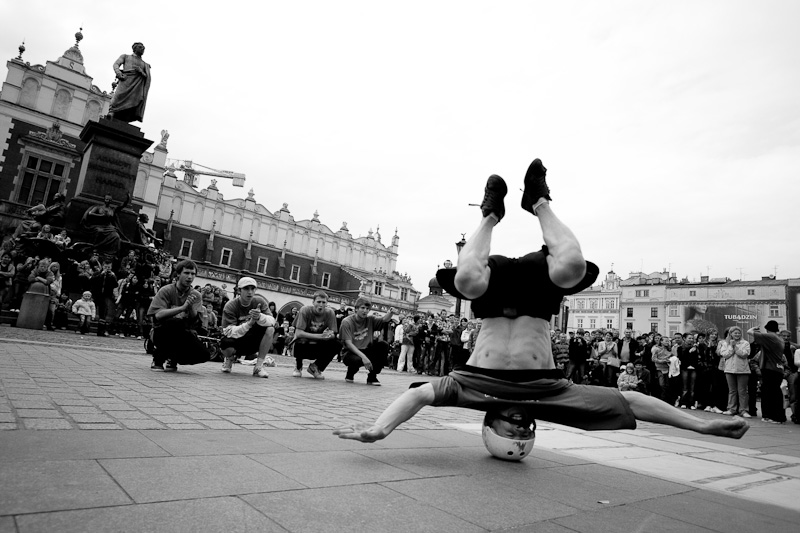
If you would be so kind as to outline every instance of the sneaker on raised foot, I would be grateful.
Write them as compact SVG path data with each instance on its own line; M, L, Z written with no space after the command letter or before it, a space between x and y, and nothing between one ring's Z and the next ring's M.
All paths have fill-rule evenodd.
M160 371L165 371L163 363L159 362L157 362L154 358L151 364L151 370Z
M293 372L293 377L302 377L302 370L296 368Z
M485 188L485 195L483 201L480 206L483 216L486 217L493 213L496 216L498 223L505 215L504 200L508 190L505 181L500 176L492 175L488 178Z
M308 366L307 371L309 373L316 379L324 380L325 379L321 372L318 369L317 364L313 363Z
M348 383L354 383L354 374L352 374L349 372L348 372L345 377L345 382Z
M224 373L229 373L231 372L234 360L232 358L228 358L226 357L223 362L222 369L220 370Z
M269 377L269 375L265 368L261 367L254 367L253 374L252 374L254 377L267 378Z
M368 378L366 384L367 382L367 385L377 386L381 386L381 384L379 380L378 380L376 376L375 378Z
M171 360L167 360L164 369L165 372L177 372L177 364Z
M524 180L525 187L521 203L521 207L525 210L535 215L535 208L539 205L541 200L551 201L550 191L545 179L547 169L543 165L540 159L537 158L532 162L527 171Z

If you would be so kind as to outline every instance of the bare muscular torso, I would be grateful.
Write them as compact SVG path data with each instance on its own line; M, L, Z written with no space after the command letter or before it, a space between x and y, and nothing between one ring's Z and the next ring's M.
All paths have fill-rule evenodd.
M476 345L467 363L468 365L482 368L503 370L526 369L555 369L551 348L550 323L542 319L526 316L522 316L514 319L499 317L483 319L480 333L477 338Z

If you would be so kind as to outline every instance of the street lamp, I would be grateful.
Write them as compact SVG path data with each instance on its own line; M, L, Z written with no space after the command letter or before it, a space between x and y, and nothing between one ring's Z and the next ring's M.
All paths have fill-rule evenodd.
M457 249L457 253L459 255L466 243L465 234L462 233L462 237L461 240L455 243ZM455 313L460 320L461 316L461 300L457 295L456 300L456 304Z

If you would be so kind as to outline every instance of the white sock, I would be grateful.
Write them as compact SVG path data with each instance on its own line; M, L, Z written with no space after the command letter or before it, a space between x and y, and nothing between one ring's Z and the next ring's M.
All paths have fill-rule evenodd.
M532 206L533 215L538 216L536 212L539 207L546 204L549 205L549 201L546 198L542 197Z

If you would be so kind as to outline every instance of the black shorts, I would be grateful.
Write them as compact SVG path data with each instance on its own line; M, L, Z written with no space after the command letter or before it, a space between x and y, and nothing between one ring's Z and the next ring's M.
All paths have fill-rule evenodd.
M224 350L228 348L234 348L235 354L248 356L259 352L261 342L268 329L266 326L255 325L243 336L238 338L226 337L220 341L220 348Z

